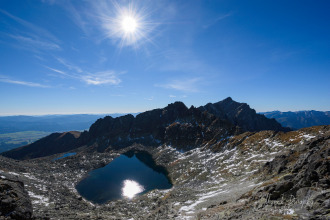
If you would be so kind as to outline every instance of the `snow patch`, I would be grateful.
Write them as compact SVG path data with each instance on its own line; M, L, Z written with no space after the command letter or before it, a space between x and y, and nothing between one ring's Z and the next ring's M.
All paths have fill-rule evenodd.
M317 137L309 134L304 134L300 136L302 137L306 140L308 141L311 140L311 139Z
M34 199L32 199L32 204L42 204L46 206L47 206L51 203L49 203L49 198L46 197L41 195L37 195L30 191L28 191L29 196Z

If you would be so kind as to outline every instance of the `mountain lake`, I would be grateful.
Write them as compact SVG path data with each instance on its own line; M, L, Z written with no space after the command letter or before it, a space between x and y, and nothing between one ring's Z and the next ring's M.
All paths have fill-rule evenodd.
M87 176L77 184L76 189L84 198L94 203L102 204L112 200L123 199L130 199L154 189L168 189L173 186L167 176L167 172L164 167L156 165L151 156L145 152L127 152L114 159L113 161L104 167L89 172Z
M60 157L54 159L53 161L59 160L70 156L76 155L76 153L74 152L72 153L68 153L64 154Z

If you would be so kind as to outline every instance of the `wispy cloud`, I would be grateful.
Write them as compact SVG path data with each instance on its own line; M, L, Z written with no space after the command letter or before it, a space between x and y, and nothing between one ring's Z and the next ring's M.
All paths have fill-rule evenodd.
M182 80L172 80L171 82L164 84L157 84L154 86L159 87L160 87L168 89L172 89L184 92L197 92L199 91L199 87L198 83L200 83L202 79L203 78L198 77L196 78L194 78Z
M62 74L62 75L66 75L67 74L63 71L53 68L47 66L43 66L50 70L54 71L54 72Z
M6 11L0 9L0 13L1 13L16 21L16 22L20 24L34 33L40 35L38 36L43 36L55 42L59 42L59 41L55 36L45 29L31 23L18 17L11 14Z
M87 13L86 13L84 8L81 8L77 9L70 1L66 1L62 2L58 1L58 3L62 5L63 8L69 12L68 14L71 18L74 23L86 34L88 34L90 33L90 29L86 20Z
M72 21L77 27L81 29L83 33L87 36L93 33L92 29L96 26L92 24L94 19L99 16L95 13L94 13L92 8L90 4L94 3L92 2L94 1L80 1L79 4L73 4L72 1L50 0L40 0L44 3L46 3L52 5L56 5L63 8L67 13L67 14ZM97 4L103 4L101 0L97 0Z
M0 76L0 82L12 84L23 85L23 86L36 87L44 88L48 88L51 86L43 85L38 83L25 81L13 80L5 76Z
M93 85L100 85L104 84L117 85L122 81L119 79L114 71L105 71L103 72L99 72L92 74L87 74L81 77L81 81L82 79L85 83Z
M145 69L156 69L165 72L179 72L180 74L185 73L192 75L198 76L201 74L212 74L217 72L213 67L209 65L205 59L205 57L201 57L197 54L189 49L170 49L160 53L151 55L153 56L152 60L149 66Z
M54 43L39 39L36 37L33 38L19 35L16 35L8 34L8 36L18 41L19 42L28 49L32 49L33 50L37 49L52 50L58 50L62 48L58 45Z
M77 71L75 72L81 73L84 71L79 67L75 65L68 62L62 58L57 58L57 61L66 67L70 70Z
M207 29L208 28L214 25L220 21L228 17L232 16L232 14L234 13L230 12L229 13L222 15L219 16L213 20L208 23L204 25L203 24L203 28Z
M74 79L79 80L89 85L106 85L104 84L113 85L119 85L121 82L121 78L120 80L119 75L123 73L123 72L118 73L118 72L111 70L92 72L83 70L82 68L69 62L62 58L57 58L57 61L65 67L67 68L67 71L60 70L50 67L46 66L44 67L54 72L59 73L61 77L65 77Z
M153 101L154 97L152 96L153 97L145 98L144 99L149 101Z
M59 45L60 41L51 33L45 29L18 17L9 13L9 12L0 9L0 14L5 16L20 24L21 28L16 29L12 26L7 26L8 30L13 34L6 34L2 35L13 39L19 42L19 46L24 49L30 50L34 52L39 52L42 50L58 50L62 48ZM13 45L16 47L18 45Z

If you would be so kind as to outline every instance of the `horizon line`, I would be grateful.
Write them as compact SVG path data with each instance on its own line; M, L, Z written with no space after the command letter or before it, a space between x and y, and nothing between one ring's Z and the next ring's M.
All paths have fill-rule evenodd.
M120 114L124 115L131 114L139 114L143 112L112 112L114 113L58 113L32 114L19 114L21 113L15 114L0 114L0 118L1 117L23 116L42 117L45 116L57 116L76 115L103 115ZM299 112L314 111L325 112L329 112L330 110L316 110L312 109L310 110L306 110L288 111L275 110L267 111L256 111L257 114L260 114L274 112L280 112L284 113L291 112ZM150 111L151 110L146 110L146 111Z

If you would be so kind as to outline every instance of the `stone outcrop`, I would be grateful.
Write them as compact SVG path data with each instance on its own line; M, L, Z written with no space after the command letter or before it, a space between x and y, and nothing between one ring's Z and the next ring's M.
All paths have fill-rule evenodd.
M299 148L290 151L289 153L278 156L271 162L267 162L263 168L264 176L265 179L277 180L270 183L263 188L259 188L254 199L268 195L269 200L277 200L281 199L288 202L293 198L301 204L301 212L305 213L302 217L306 219L309 219L316 216L323 216L330 215L330 208L329 204L330 198L330 159L330 136L326 136L303 145Z
M0 178L0 219L16 219L20 220L31 219L33 211L31 201L28 194L25 190L22 182L2 175Z

